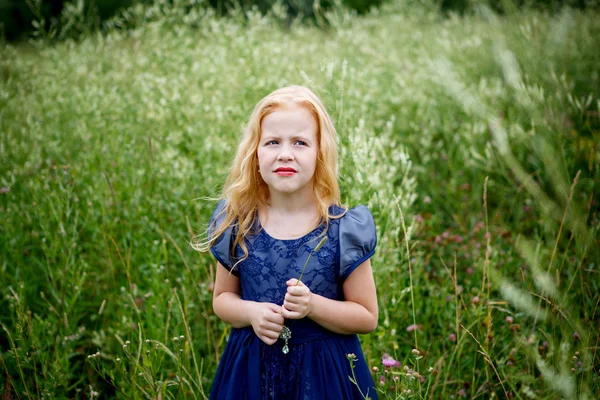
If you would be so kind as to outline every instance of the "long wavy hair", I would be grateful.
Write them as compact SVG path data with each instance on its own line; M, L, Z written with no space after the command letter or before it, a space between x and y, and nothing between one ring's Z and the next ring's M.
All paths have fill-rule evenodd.
M230 226L237 226L237 233L231 251L233 260L235 256L235 249L239 244L245 255L236 264L248 257L248 251L244 238L252 232L258 208L268 203L269 196L269 188L260 175L257 153L261 135L261 124L264 118L278 108L293 105L304 107L311 112L317 123L317 138L318 148L315 172L313 176L313 186L320 219L317 226L326 223L325 235L331 219L340 218L348 209L340 203L340 191L338 183L338 155L335 128L324 106L317 96L309 88L294 85L277 89L258 102L253 111L245 128L229 173L224 185L222 194L219 199L225 199L225 206L219 215L214 218L213 223L221 221L218 226L213 226L212 232L204 245L196 246L199 251L207 251ZM329 205L337 205L345 211L338 215L329 215Z

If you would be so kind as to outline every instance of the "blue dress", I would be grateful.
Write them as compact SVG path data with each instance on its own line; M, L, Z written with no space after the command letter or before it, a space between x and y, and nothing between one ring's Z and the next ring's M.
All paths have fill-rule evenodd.
M361 394L377 400L377 393L357 335L345 335L331 332L308 318L297 320L286 320L285 325L290 328L292 335L288 342L289 354L282 353L284 342L281 338L271 347L260 340L251 327L232 328L228 342L221 358L209 399L228 400L338 400L363 399ZM245 237L250 257L234 266L243 253L239 245L232 257L231 250L236 234L235 225L228 228L211 248L212 253L221 265L240 278L242 299L281 305L287 290L286 281L292 278L298 278L307 259L321 239L325 223L299 239L281 240L269 236L256 217L253 234ZM362 205L349 210L340 218L330 220L325 244L310 259L302 279L312 292L331 299L343 300L342 284L355 268L373 255L376 245L375 225L371 213ZM216 208L209 226L209 237L219 222L215 220L225 204L222 200ZM347 356L350 352L356 355L354 374L360 389L350 381L352 372ZM331 205L329 215L341 215L344 209Z

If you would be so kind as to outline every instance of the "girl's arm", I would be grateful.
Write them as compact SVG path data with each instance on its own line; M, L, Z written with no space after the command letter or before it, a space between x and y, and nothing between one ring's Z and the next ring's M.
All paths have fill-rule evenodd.
M297 279L292 279L287 282L288 289L283 306L283 317L297 319L307 316L322 326L331 331L342 334L368 333L376 329L378 321L378 310L376 290L371 267L370 260L366 260L352 272L343 283L344 301L332 300L311 292L302 282L296 287Z
M259 338L267 344L271 345L276 342L283 327L284 319L281 313L281 307L272 303L248 301L241 299L241 288L239 278L232 274L218 262L213 298L213 309L215 313L220 319L236 328L241 328L251 325Z

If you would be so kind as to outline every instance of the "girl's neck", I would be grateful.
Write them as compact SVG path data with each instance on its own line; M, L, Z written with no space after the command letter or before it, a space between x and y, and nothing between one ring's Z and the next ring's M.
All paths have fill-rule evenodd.
M265 204L259 211L259 219L261 226L271 237L282 240L296 239L302 237L316 228L320 220L316 202L297 203L297 202L280 204L276 202L275 203Z
M303 195L296 194L288 196L275 193L271 193L266 208L277 214L304 214L308 213L311 214L317 211L317 202L312 191Z

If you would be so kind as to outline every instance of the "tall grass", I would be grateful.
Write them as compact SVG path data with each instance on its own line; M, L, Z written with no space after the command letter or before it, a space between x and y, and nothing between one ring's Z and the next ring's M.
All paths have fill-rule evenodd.
M376 220L380 242L373 261L380 308L380 324L374 333L360 337L382 398L593 398L600 390L598 350L598 210L600 98L599 26L597 13L566 10L556 15L531 11L499 18L484 10L471 16L442 18L437 12L404 3L389 4L361 19L339 7L327 13L316 26L288 23L277 7L266 17L252 11L221 19L199 6L180 8L163 3L151 8L135 7L111 22L115 26L105 35L89 33L84 39L0 46L0 212L0 324L0 393L25 398L206 398L229 330L211 311L215 263L210 256L192 251L187 242L205 228L214 205L197 199L218 194L243 125L255 103L274 88L293 83L309 85L324 99L340 133L342 199L349 205L367 203Z

